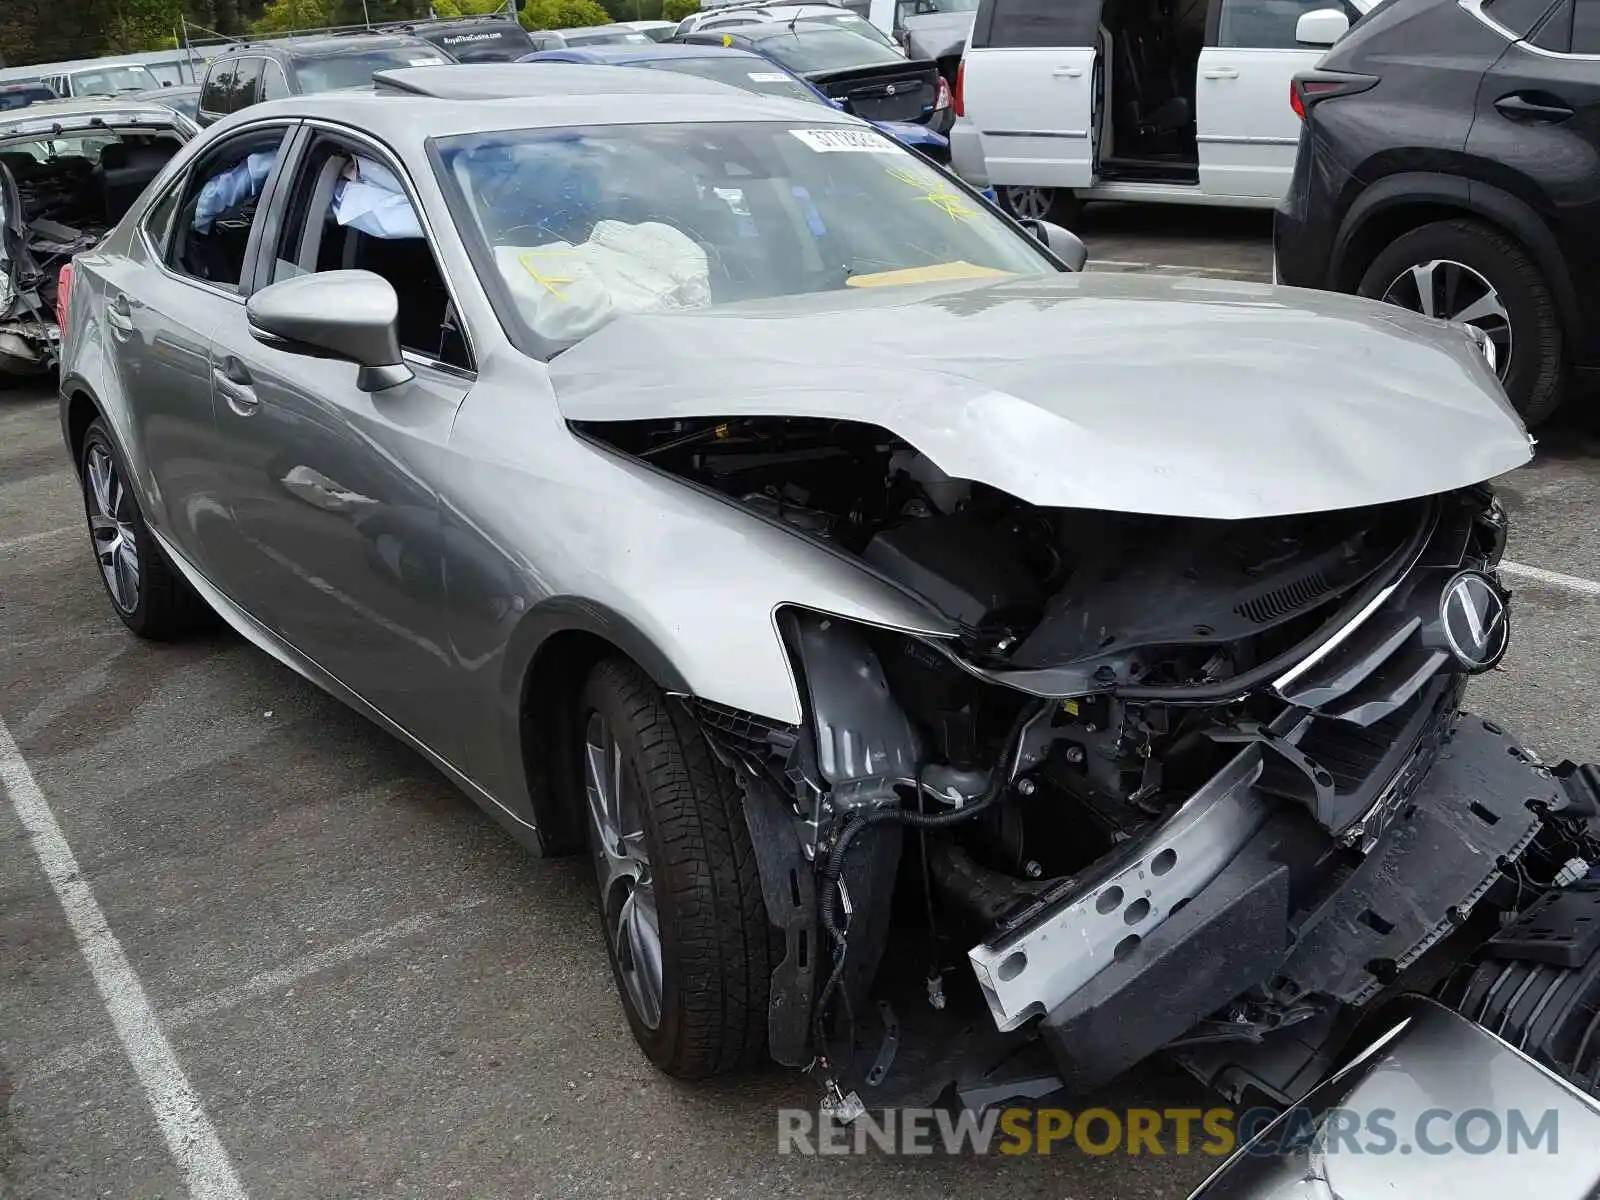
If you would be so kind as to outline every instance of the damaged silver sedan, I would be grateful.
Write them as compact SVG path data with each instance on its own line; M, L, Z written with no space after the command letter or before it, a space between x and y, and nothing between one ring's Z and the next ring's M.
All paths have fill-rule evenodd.
M958 182L851 117L648 71L506 66L389 71L374 90L259 104L205 132L73 275L62 381L62 428L83 480L90 539L115 611L138 634L171 638L213 610L255 643L415 746L536 853L587 852L623 1011L645 1054L670 1074L699 1078L772 1059L813 1070L833 1105L996 1101L1094 1085L1162 1051L1230 1095L1302 1096L1325 1074L1365 1008L1399 990L1430 989L1565 1074L1593 1079L1600 1041L1584 1034L1596 997L1589 871L1597 778L1593 767L1546 766L1495 722L1461 712L1463 685L1506 653L1509 597L1496 576L1507 522L1486 481L1529 460L1530 443L1471 332L1360 299L1222 282L1076 273L1083 256L1065 230L1015 224Z
M42 375L56 368L59 349L56 294L59 271L76 254L92 248L119 221L166 162L198 130L187 118L158 103L97 98L34 104L0 116L0 378Z

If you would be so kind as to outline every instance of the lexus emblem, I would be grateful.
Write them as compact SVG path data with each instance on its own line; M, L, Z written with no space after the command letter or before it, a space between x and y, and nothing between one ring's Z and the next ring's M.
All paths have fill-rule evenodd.
M1443 589L1440 612L1444 636L1452 653L1466 671L1474 674L1489 670L1501 661L1509 645L1509 623L1506 595L1490 577L1477 571L1463 571L1452 578Z

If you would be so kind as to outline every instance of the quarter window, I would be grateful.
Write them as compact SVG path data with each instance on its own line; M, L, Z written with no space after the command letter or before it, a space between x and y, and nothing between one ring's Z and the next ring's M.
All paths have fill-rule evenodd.
M1571 49L1574 54L1600 55L1600 0L1575 0L1571 38Z
M281 65L276 60L267 60L262 74L261 99L268 100L283 98L291 94Z
M1553 7L1553 0L1486 0L1480 10L1494 22L1518 37L1524 37L1537 26L1546 13Z

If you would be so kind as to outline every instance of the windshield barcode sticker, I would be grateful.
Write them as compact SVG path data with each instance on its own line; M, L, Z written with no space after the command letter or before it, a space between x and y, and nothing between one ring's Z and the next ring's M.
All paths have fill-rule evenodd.
M790 77L782 73L774 72L751 72L746 75L751 81L759 83L781 83L788 82Z
M409 65L413 66L434 65L442 65L444 60L438 57L418 57L409 59Z
M867 130L844 128L825 128L821 129L790 129L789 133L816 152L862 152L894 155L898 153L893 144L876 134Z

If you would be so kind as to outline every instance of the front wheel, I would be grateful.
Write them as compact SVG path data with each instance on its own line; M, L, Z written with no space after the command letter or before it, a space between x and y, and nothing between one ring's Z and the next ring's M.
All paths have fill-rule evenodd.
M775 930L769 925L739 790L688 715L673 705L636 666L620 657L599 663L581 691L578 729L582 731L582 767L590 846L597 874L598 899L613 973L634 1038L654 1064L675 1078L701 1078L753 1066L764 1058L770 974L779 956Z
M1005 186L997 189L1002 206L1017 219L1041 220L1064 226L1076 221L1082 210L1082 204L1070 189L1030 186Z
M1548 419L1561 404L1563 364L1561 318L1552 294L1536 263L1520 243L1494 227L1468 218L1431 223L1402 235L1377 255L1359 283L1358 293L1428 315L1475 326L1485 333L1495 350L1495 367L1510 401L1530 428Z

